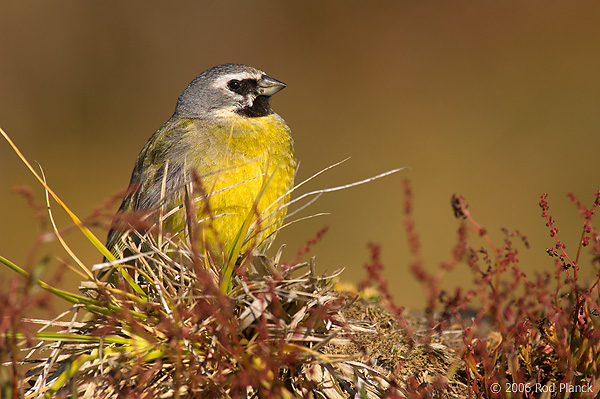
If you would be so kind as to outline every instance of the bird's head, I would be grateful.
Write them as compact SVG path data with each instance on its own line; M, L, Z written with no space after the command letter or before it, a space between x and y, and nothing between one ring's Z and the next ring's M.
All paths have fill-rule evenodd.
M252 67L240 64L222 64L207 70L194 79L184 90L180 96L176 106L175 115L183 117L196 118L223 116L233 113L248 117L256 117L265 116L273 113L269 103L270 96L285 88L285 84Z

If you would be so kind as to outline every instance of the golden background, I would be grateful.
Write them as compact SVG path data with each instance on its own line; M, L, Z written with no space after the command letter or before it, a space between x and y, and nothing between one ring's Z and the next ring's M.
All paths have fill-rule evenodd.
M532 248L526 252L520 245L521 266L530 273L554 268L544 249L553 245L537 202L544 191L550 193L551 209L569 250L575 251L583 223L565 196L571 190L589 206L600 183L600 2L500 1L394 1L384 2L322 1L126 1L3 1L0 7L0 124L30 160L42 164L50 186L82 218L127 185L136 155L150 135L171 115L179 92L199 73L216 64L233 61L251 65L288 84L288 88L273 98L272 106L292 127L300 165L299 180L350 155L349 161L310 184L305 190L350 183L396 167L407 166L411 169L361 187L325 195L304 214L330 211L331 215L296 224L280 234L273 248L286 243L287 260L325 224L331 228L313 252L322 271L346 267L345 280L357 281L366 275L361 266L368 260L367 242L381 243L388 282L398 305L423 306L423 294L408 270L410 259L403 224L402 179L410 178L415 195L414 214L428 270L435 270L440 261L449 259L457 225L449 205L452 193L465 194L473 214L499 244L504 240L500 228L518 229L529 236ZM34 216L23 199L12 194L9 187L23 183L34 187L39 200L43 192L3 140L0 145L0 254L21 265L29 263L28 253L38 232ZM66 239L89 266L102 257L75 232ZM445 287L468 286L472 277L463 264L448 276ZM40 250L67 259L66 253L48 245ZM2 269L2 290L14 273ZM68 222L55 205L61 226ZM73 290L77 283L73 277L67 284ZM95 230L104 241L105 232Z

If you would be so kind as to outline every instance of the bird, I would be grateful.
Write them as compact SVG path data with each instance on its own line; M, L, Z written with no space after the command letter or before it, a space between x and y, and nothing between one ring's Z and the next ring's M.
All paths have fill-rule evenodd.
M146 142L135 162L128 189L109 231L106 246L118 259L127 255L126 237L131 237L141 214L151 224L159 224L175 236L184 236L191 218L200 229L198 244L217 259L227 259L249 250L265 252L272 243L287 211L286 206L293 186L297 163L290 126L270 106L270 97L285 88L286 84L253 67L241 64L228 63L213 67L203 72L190 82L178 98L173 114ZM99 278L107 275L106 269L100 273ZM196 211L189 213L190 204Z

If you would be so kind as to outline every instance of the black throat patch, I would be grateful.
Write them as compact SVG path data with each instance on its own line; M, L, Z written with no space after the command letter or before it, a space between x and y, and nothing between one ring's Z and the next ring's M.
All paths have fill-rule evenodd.
M236 111L240 115L248 117L260 117L269 115L273 113L273 111L270 106L269 101L270 97L266 96L257 96L253 103L253 105L249 107L245 107L240 109Z

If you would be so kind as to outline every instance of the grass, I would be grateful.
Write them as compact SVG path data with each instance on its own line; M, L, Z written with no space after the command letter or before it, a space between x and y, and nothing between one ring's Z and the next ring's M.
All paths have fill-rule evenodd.
M546 271L532 278L521 271L518 256L520 246L529 246L524 233L505 229L503 241L495 243L471 213L464 197L453 196L451 210L458 218L457 239L451 258L432 272L425 270L416 223L412 216L413 194L408 180L404 182L404 212L409 250L414 257L409 269L422 287L427 305L423 312L410 312L396 304L388 287L378 245L370 244L365 279L357 288L338 289L334 286L343 276L342 271L319 276L309 250L327 233L325 228L299 247L292 259L286 262L281 248L273 259L248 251L225 265L212 261L198 246L194 229L181 241L170 240L167 233L132 233L127 245L130 261L116 260L87 228L107 214L105 208L83 221L76 217L27 163L47 192L46 204L51 196L71 216L75 226L111 261L124 267L117 285L110 285L94 279L89 266L82 263L68 246L56 226L52 229L72 259L57 270L54 281L40 281L41 267L28 271L0 256L0 262L21 275L0 292L0 307L3 311L0 326L0 387L3 398L77 397L92 398L181 398L185 397L280 398L383 398L530 398L596 397L600 391L600 334L598 329L600 310L600 237L592 222L595 211L600 205L600 190L589 207L570 194L572 202L582 218L582 232L577 249L567 248L551 214L548 195L540 199L541 222L546 224L554 245L546 250L550 260ZM443 291L440 283L458 264L466 264L471 271L475 289ZM51 294L73 305L67 312L44 319L30 318L33 309L48 307ZM62 272L73 271L83 277L79 294L55 288ZM292 203L353 185L349 185L299 195ZM37 203L27 190L20 189L37 214L46 207ZM487 246L477 248L470 243L482 237ZM584 263L583 250L592 252L591 264ZM43 258L42 267L53 267L47 257ZM593 270L596 278L583 278Z

